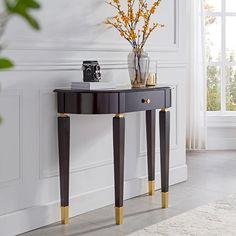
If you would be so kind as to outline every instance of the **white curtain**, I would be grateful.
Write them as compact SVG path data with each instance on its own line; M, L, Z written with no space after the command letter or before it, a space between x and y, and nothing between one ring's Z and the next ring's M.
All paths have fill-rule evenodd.
M189 0L190 6L190 23L189 27L190 39L190 54L189 77L189 95L187 131L187 150L200 150L206 148L206 89L206 78L205 55L205 42L204 25L204 21L203 0Z

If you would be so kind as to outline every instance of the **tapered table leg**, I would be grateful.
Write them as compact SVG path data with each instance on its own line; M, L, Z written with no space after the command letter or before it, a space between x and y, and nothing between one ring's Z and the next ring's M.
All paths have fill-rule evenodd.
M148 171L149 191L149 195L154 195L155 191L155 133L156 115L156 110L149 110L147 111L146 112L146 127L147 145L147 155Z
M159 114L160 130L160 148L161 168L161 181L162 201L162 207L164 208L168 208L168 202L169 182L169 155L170 135L170 112L166 109L162 109Z
M59 114L58 121L58 136L59 154L59 158L60 180L60 184L61 206L61 223L64 224L68 224L69 218L69 167L70 145L70 118L68 115L64 114Z
M113 136L114 158L114 171L115 193L115 201L116 215L115 213L116 220L116 224L119 225L123 223L123 199L124 177L124 157L125 135L125 120L124 115L120 114L117 114L113 119Z

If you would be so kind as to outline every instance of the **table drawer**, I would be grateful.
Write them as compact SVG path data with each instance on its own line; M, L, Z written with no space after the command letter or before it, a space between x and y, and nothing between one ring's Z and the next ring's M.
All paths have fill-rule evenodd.
M165 100L165 91L163 90L155 90L157 91L153 91L143 92L144 91L138 92L126 93L125 96L125 112L131 112L138 111L149 110L160 109L166 107Z

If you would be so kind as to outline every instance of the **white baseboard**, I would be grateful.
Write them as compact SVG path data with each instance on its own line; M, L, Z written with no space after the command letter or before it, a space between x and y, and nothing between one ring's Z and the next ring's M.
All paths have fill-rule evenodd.
M52 202L46 205L41 205L21 210L13 213L7 214L0 216L0 223L1 235L10 236L26 232L44 226L54 223L60 220L60 207L59 202ZM70 217L73 217L89 211L103 207L114 203L114 192L113 185L105 188L100 189L77 196L70 197ZM125 194L124 198L127 199L143 194L147 191L147 180L146 176L141 178L133 179L125 181ZM187 180L187 165L176 167L170 169L170 186ZM156 173L156 189L160 189L160 173Z
M236 150L236 139L234 138L220 138L216 139L209 139L208 142L207 146L207 150Z
M235 134L236 130L235 126L232 125L232 121L231 123L230 120L226 119L228 117L225 117L226 121L222 122L224 121L221 122L221 126L215 127L208 127L207 134L208 132L207 139L207 149L210 150L235 150L236 148L236 139Z

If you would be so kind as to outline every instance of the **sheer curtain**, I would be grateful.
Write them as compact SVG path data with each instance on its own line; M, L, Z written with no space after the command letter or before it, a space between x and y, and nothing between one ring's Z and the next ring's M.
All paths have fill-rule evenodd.
M189 44L190 50L189 80L189 94L187 134L187 150L200 150L206 148L206 85L206 79L205 56L205 49L204 21L203 0L189 0L190 6L190 23L189 28L190 32L190 40Z

